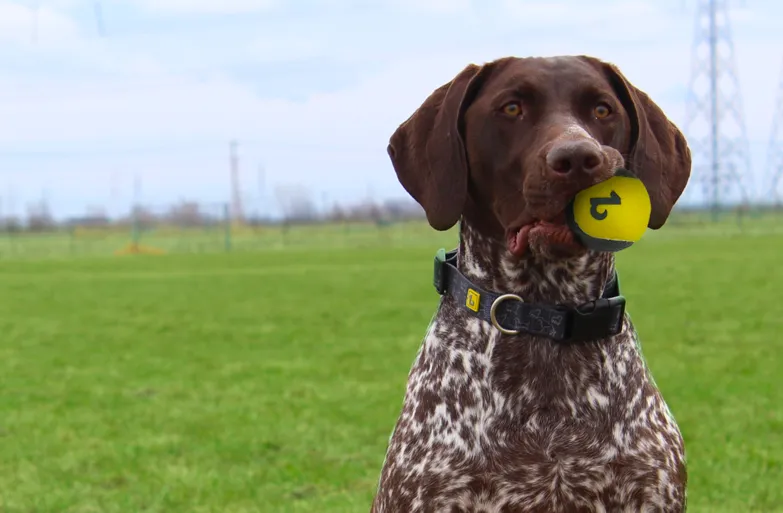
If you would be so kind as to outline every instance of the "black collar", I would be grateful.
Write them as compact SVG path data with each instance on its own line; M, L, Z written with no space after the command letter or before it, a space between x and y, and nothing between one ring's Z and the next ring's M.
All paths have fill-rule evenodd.
M613 270L613 275L599 299L581 305L575 308L528 303L524 302L519 296L512 294L500 294L477 287L456 268L457 248L447 253L442 249L436 254L434 272L434 285L439 294L450 294L468 311L480 319L489 322L503 333L511 335L522 333L547 337L560 341L585 341L610 337L621 332L625 310L625 298L620 294L617 273Z

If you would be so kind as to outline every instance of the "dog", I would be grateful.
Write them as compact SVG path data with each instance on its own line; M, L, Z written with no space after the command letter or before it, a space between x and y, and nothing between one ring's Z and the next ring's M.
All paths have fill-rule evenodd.
M590 251L577 241L565 221L564 209L577 192L611 177L617 168L628 169L646 185L651 201L650 229L662 228L691 174L691 152L682 133L647 95L629 82L615 65L586 55L540 58L504 57L481 65L472 64L434 91L391 136L387 151L402 187L422 206L431 227L446 231L459 222L459 244L456 252L436 259L435 287L443 295L409 375L402 411L391 435L371 513L466 512L502 513L651 512L685 512L687 476L684 443L678 426L646 366L635 329L625 310L611 253Z

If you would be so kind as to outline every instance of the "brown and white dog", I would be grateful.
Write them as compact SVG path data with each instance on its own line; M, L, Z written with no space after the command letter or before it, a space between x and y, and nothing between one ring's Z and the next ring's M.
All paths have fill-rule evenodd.
M372 511L378 513L457 512L509 513L514 512L684 512L687 480L683 438L644 362L632 322L623 314L618 316L616 335L571 344L530 333L506 334L465 307L465 301L445 293L411 370L401 414L391 437ZM504 58L479 66L470 64L451 81L435 90L391 138L388 151L401 184L421 204L432 227L444 231L461 222L456 268L477 287L500 294L516 294L526 302L569 308L600 298L615 272L613 254L593 252L580 245L565 224L564 209L577 192L610 177L618 166L631 170L643 181L652 198L651 229L662 227L690 177L691 155L683 135L648 96L628 82L616 67L592 57Z

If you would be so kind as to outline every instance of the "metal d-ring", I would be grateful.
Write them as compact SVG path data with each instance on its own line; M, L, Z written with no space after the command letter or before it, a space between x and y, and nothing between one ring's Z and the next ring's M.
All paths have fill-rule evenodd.
M498 329L501 333L509 335L515 335L520 332L517 330L509 330L502 327L498 322L496 316L496 310L499 304L504 301L512 299L520 302L524 303L523 299L519 296L515 294L504 294L497 297L493 302L490 309L490 319L493 326Z

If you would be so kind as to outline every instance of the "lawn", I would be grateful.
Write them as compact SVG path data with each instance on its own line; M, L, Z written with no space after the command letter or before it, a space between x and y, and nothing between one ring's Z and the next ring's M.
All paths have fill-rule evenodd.
M437 247L453 244L452 235L437 234L407 245L390 242L351 248L314 244L284 250L140 257L78 257L0 261L2 341L0 345L0 511L9 513L266 512L367 513L389 436L400 407L407 373L438 300L431 286L431 261ZM783 392L780 355L783 350L783 307L781 303L783 235L767 230L731 233L674 229L653 234L618 256L622 284L650 366L683 431L688 450L690 512L730 513L783 511Z

